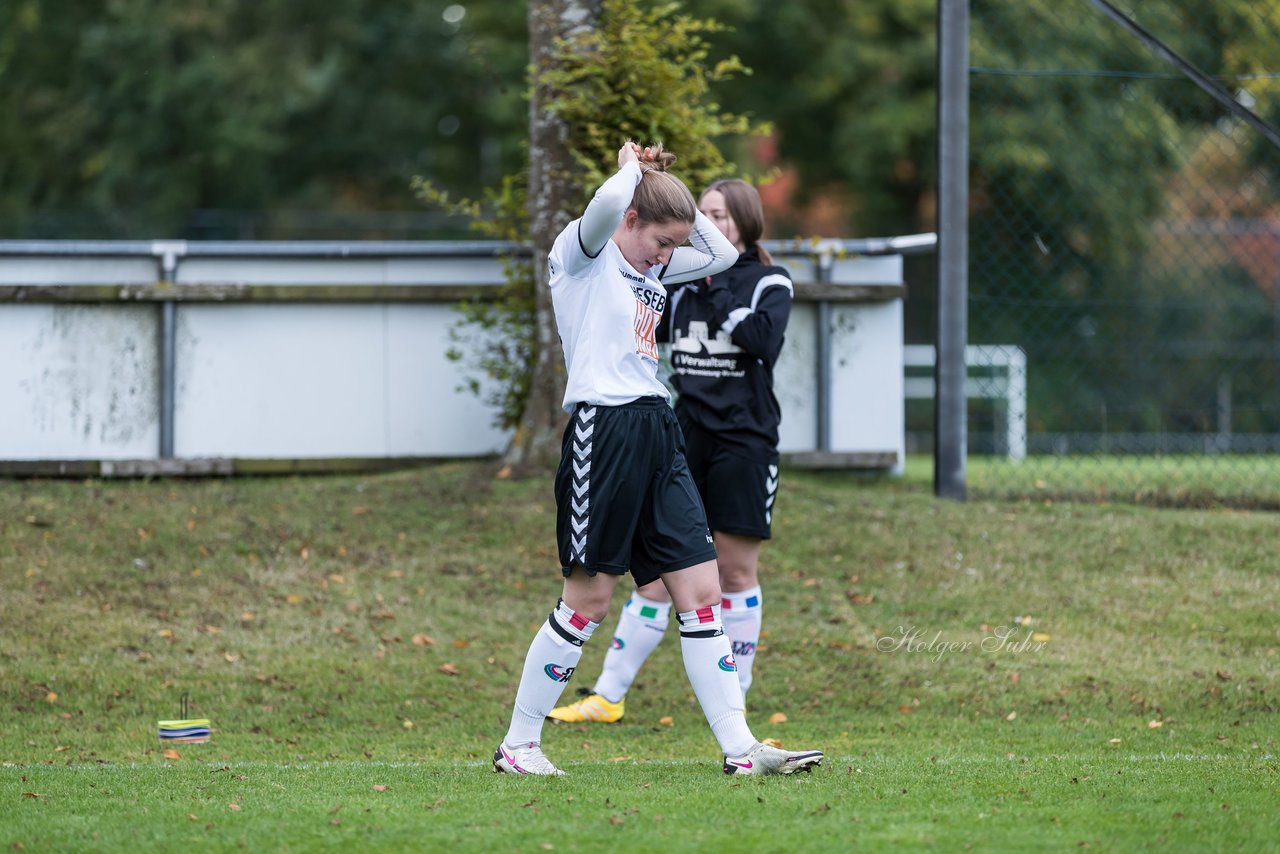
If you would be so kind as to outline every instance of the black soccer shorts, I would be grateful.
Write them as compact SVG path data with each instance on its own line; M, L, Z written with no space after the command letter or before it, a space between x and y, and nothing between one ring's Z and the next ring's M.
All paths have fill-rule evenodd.
M668 402L656 397L646 397L621 406L578 405L567 426L562 443L562 458L554 481L557 504L557 537L562 571L567 577L576 565L591 574L598 572L620 575L630 571L638 587L656 580L661 573L687 568L717 557L702 503L685 459L683 434Z
M778 462L763 463L739 455L713 434L690 422L685 425L684 433L687 445L687 460L698 491L703 500L710 530L770 540L773 508L779 481Z

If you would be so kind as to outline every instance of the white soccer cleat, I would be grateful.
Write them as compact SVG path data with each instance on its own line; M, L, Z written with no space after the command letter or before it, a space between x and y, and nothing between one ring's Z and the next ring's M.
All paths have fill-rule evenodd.
M509 748L504 741L494 753L493 764L495 772L519 774L531 774L547 776L564 776L565 772L554 766L544 754L536 741L517 748Z
M736 757L725 757L723 767L724 773L731 775L749 775L792 774L798 771L811 772L813 768L821 764L825 754L819 751L788 751L766 744L759 743L744 755Z

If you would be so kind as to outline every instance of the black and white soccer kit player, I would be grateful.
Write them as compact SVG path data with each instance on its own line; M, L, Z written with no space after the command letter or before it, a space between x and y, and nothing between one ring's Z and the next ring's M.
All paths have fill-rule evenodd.
M557 538L566 591L613 590L613 577L630 571L640 585L661 579L671 589L690 579L695 586L714 574L716 553L701 501L684 458L684 439L658 372L656 329L667 300L666 284L704 278L730 266L738 251L701 212L696 212L688 239L693 246L674 248L683 238L659 235L649 242L650 227L669 228L671 224L646 222L637 232L633 196L645 175L625 145L619 156L620 170L602 185L583 214L559 235L548 258L550 289L568 372L564 407L570 414L556 478ZM725 759L723 769L728 774L794 773L822 762L821 751L785 751L758 741L748 727L731 648L720 618L721 607L695 594L690 608L677 614L686 673ZM582 612L562 598L534 637L524 661L509 728L493 757L494 770L510 773L561 774L540 749L542 729L601 619Z
M773 371L782 348L793 299L793 284L785 268L763 263L754 245L742 252L734 266L705 282L690 285L673 293L658 338L671 343L671 383L678 393L675 409L687 443L686 457L713 532L768 540L779 481L779 443L780 407L773 390ZM763 595L759 584L722 594L722 619L731 639L739 680L745 695L752 683L756 647L762 631ZM597 686L625 690L602 676Z
M657 580L659 574L716 558L700 498L684 461L684 443L669 402L669 393L658 377L657 327L667 304L667 285L703 278L723 268L738 253L708 219L698 212L687 246L675 248L667 265L639 273L610 238L642 174L638 166L629 163L601 186L583 216L559 235L548 258L549 284L568 372L563 406L571 417L556 478L558 547L564 575L581 566L588 573L633 574L639 586Z
M671 381L678 394L675 409L687 441L687 456L705 506L711 530L769 539L778 479L780 407L773 390L773 369L781 352L793 299L793 284L785 268L763 264L754 248L746 249L731 268L711 278L709 283L692 284L673 293L659 340L671 341Z

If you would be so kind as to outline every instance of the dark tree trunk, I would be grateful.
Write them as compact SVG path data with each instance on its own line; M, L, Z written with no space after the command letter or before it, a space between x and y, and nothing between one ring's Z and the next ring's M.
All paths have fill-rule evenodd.
M558 233L572 220L581 204L582 188L578 186L564 123L543 109L549 93L540 73L553 61L556 40L597 26L601 9L601 0L530 0L528 17L530 57L533 69L530 102L530 124L528 205L535 277L536 321L533 374L530 390L520 422L505 459L515 474L528 474L554 467L558 461L561 435L567 418L561 407L565 384L564 364L547 281L546 258Z

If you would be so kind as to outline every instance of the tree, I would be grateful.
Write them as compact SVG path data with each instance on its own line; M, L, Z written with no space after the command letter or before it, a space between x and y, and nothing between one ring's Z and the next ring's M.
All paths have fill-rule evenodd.
M415 171L431 175L446 188L467 192L498 181L520 162L525 126L522 74L526 63L524 22L495 0L458 5L442 0L211 0L193 5L134 0L103 3L80 0L8 0L0 5L0 180L0 234L15 236L51 231L36 220L71 210L87 232L51 236L185 237L191 213L204 207L250 211L404 211L416 208L408 182Z
M707 66L708 46L704 36L722 31L718 22L681 15L675 3L644 9L622 0L531 0L529 10L531 79L528 217L533 253L534 320L529 391L506 459L517 470L541 470L555 463L565 419L561 406L565 380L544 262L558 233L579 213L592 192L609 172L610 160L625 137L647 142L661 141L681 158L679 174L693 189L733 171L714 142L719 138L752 132L753 126L746 118L723 112L708 98L712 84L744 70L734 57Z
M565 380L556 331L545 259L558 235L571 219L570 209L581 193L573 180L574 159L565 117L549 108L559 95L547 77L561 54L563 44L598 27L601 0L529 0L529 53L531 62L528 207L529 230L534 252L534 335L532 374L515 436L507 454L507 463L523 467L549 467L558 454L558 438L566 421L561 402Z

